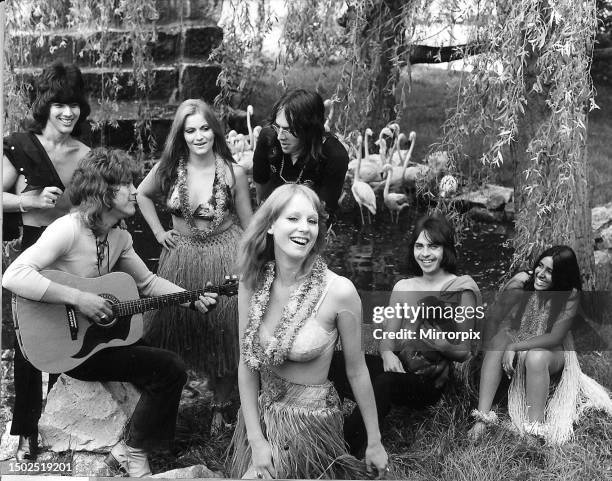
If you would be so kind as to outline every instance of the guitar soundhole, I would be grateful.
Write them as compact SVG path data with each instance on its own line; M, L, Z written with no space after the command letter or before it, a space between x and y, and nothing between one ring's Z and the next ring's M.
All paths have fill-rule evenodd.
M96 324L101 327L111 327L117 322L118 318L111 316L112 317L101 320L96 320ZM113 305L119 302L119 299L115 296L111 294L105 293L101 293L99 296L110 301Z

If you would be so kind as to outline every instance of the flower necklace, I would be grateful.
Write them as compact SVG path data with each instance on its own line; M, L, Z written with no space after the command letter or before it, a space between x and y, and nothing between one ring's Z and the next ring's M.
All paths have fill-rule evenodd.
M194 239L199 241L203 241L214 231L220 226L224 219L224 213L227 200L226 195L225 162L219 157L215 155L215 178L213 182L213 193L215 200L215 207L212 221L207 228L201 229L196 226L191 208L187 183L187 171L185 157L180 157L177 170L177 184L181 211Z
M263 348L258 337L264 314L268 306L271 288L275 275L275 261L269 261L265 267L264 279L261 286L251 297L248 320L241 346L242 353L248 367L252 370L260 370L262 367L281 364L285 361L299 330L310 316L323 291L327 267L325 263L320 256L316 256L311 270L307 277L291 295L281 314L281 318L267 347Z

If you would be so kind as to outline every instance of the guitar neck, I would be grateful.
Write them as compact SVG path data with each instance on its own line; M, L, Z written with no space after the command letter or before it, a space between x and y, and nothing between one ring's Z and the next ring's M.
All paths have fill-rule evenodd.
M218 287L209 286L205 289L201 289L190 291L183 291L159 296L121 302L114 304L112 307L114 314L119 317L131 315L161 308L176 304L180 304L197 300L202 293L207 292L220 292Z

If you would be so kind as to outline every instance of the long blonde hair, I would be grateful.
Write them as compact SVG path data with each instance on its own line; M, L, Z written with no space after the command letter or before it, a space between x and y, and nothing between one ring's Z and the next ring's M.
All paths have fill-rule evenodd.
M328 216L317 194L309 187L299 184L284 184L275 189L256 212L243 236L239 251L238 267L242 275L242 281L248 288L253 289L262 281L266 263L274 258L274 242L272 236L268 231L272 225L280 216L287 204L297 195L303 195L311 202L318 215L319 232L316 241L305 262L310 262L314 256L323 252L326 242L326 221Z

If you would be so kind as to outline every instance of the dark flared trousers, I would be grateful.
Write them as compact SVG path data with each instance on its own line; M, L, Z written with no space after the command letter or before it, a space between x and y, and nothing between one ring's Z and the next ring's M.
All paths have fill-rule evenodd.
M97 353L75 369L65 373L70 376L85 381L97 381L104 382L111 381L130 382L140 391L141 395L133 414L126 428L125 439L126 444L132 447L146 449L167 446L174 438L180 395L187 378L185 365L178 355L170 351L152 347L139 343L131 346L108 348Z
M384 372L382 357L378 355L372 355L366 354L365 357L373 388L380 429L382 430L384 419L389 413L393 405L407 406L419 409L436 403L441 398L442 390L434 387L434 381L425 377L416 375L410 372L404 373ZM344 436L350 453L358 457L363 456L367 443L367 434L359 407L355 407L350 415L345 419L344 428ZM335 352L330 368L329 379L333 381L340 396L355 400L346 375L345 365L342 352Z

